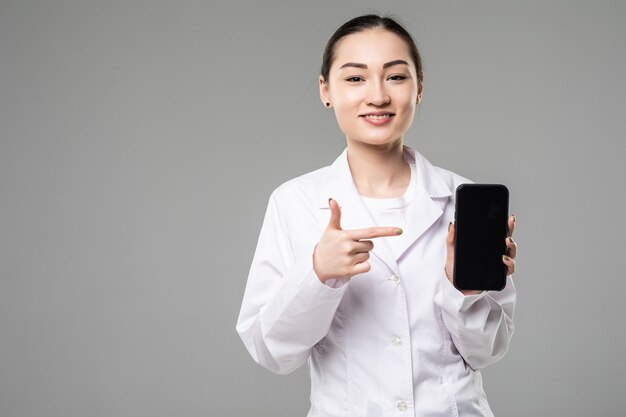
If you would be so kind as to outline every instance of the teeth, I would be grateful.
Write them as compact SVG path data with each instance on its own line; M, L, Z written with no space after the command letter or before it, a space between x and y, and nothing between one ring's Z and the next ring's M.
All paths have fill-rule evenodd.
M384 115L367 115L364 117L375 119L382 119L387 118L392 116L390 114L386 114Z

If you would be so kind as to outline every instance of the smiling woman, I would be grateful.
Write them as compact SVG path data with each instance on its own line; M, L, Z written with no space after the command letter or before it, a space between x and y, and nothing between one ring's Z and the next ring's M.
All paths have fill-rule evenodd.
M236 328L254 361L277 374L289 373L308 361L311 377L311 416L493 416L483 389L480 369L504 357L512 334L516 293L512 278L517 247L511 237L515 217L509 216L506 244L510 256L502 256L509 273L503 291L458 291L452 284L454 257L454 212L456 187L469 179L433 165L403 140L422 98L423 76L420 55L409 33L391 18L366 14L344 24L332 35L325 49L319 82L320 97L325 106L333 109L339 125L346 138L346 148L332 164L287 181L272 191L252 263Z
M324 61L319 79L321 100L334 109L337 120L348 141L348 145L360 146L355 141L376 145L388 144L396 147L404 133L410 127L416 107L421 99L423 77L419 52L412 41L408 43L399 30L393 31L377 26L350 33L346 30L342 31L343 36L336 38L334 43L329 43L324 55ZM385 127L380 129L372 129L371 125Z

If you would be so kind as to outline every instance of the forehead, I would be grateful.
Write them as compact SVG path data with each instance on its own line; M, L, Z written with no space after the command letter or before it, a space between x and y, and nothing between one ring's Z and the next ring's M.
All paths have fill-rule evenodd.
M348 35L340 39L336 44L334 53L333 68L338 68L346 62L355 62L367 64L371 68L382 68L383 63L399 59L403 59L413 66L408 45L404 40L394 33L380 28L369 29Z

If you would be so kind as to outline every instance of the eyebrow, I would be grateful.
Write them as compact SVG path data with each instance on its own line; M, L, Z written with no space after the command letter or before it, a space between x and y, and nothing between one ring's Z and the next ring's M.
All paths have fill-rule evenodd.
M368 67L366 64L360 63L349 62L344 64L338 69L341 69L345 67L353 67L367 69ZM408 66L408 63L404 60L399 59L401 60L396 60L388 62L384 64L383 65L383 69L396 65L403 64Z

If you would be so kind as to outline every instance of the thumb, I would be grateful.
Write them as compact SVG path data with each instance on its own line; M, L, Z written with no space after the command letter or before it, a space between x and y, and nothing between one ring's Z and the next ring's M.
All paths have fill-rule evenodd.
M455 236L455 224L451 222L450 222L446 239L447 249L447 259L453 261L454 259Z
M341 210L338 203L333 199L329 197L329 205L331 212L331 214L328 226L329 229L342 230L340 224L341 214Z
M447 255L446 264L444 269L447 277L450 282L453 282L454 266L454 252L455 230L455 224L451 222L449 224L447 238L446 236Z

